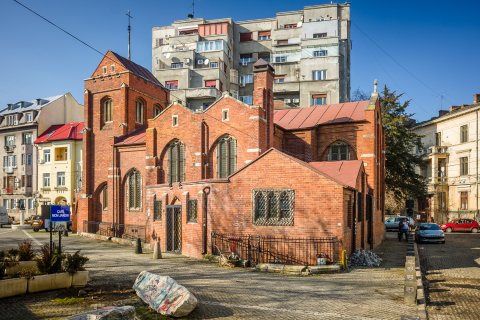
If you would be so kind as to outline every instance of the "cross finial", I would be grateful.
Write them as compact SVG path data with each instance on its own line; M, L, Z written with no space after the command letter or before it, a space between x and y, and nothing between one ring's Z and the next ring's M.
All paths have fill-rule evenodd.
M372 93L377 94L378 92L378 81L376 78L374 81L374 92Z

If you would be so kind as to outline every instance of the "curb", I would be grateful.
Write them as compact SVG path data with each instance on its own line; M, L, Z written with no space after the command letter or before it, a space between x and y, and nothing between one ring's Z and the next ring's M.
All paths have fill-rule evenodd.
M424 274L422 270L420 260L417 243L414 243L414 249L416 264L415 262L416 267L417 281L417 304L418 314L419 318L423 320L427 320L428 318L426 310L426 300L424 287L423 282L423 278Z
M120 238L94 234L90 233L83 232L79 232L78 235L87 238L103 241L109 241L113 243L134 247L136 246L136 242L135 240L131 240ZM146 243L142 242L142 248L145 254L146 253L152 253L153 251L150 243Z

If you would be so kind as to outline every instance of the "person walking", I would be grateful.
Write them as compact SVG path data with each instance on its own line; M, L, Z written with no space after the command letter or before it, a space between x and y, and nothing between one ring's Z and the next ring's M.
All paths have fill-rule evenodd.
M399 223L398 236L398 241L401 241L403 236L404 233L406 241L408 241L408 237L409 225L406 219L402 218Z

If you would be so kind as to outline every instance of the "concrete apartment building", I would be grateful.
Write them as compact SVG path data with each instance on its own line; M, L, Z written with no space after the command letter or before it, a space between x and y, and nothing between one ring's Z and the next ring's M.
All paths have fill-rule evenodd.
M0 155L3 160L3 169L0 173L1 188L0 199L0 204L7 209L9 215L18 220L21 208L25 210L25 218L36 212L37 200L41 196L38 191L38 179L37 172L38 154L34 142L40 134L47 130L52 124L61 124L73 121L83 121L83 108L70 93L47 98L41 98L31 101L20 101L16 103L7 105L0 113L0 143L3 143L3 148L0 148Z
M350 101L350 3L306 6L303 10L277 13L276 17L244 21L235 21L230 18L211 20L196 18L174 21L171 26L154 27L152 31L152 72L166 88L172 90L172 100L179 99L190 108L194 110L204 108L220 97L223 91L228 91L234 97L250 105L253 103L253 64L260 58L272 64L275 69L274 90L274 101L276 109L339 103Z
M428 189L426 198L416 200L418 212L425 212L428 218L440 223L460 217L480 219L479 210L479 150L479 126L480 94L475 94L473 104L467 105L453 106L448 110L440 111L439 116L419 124L414 128L415 132L420 135L427 152L425 159L426 167L419 172L428 180Z

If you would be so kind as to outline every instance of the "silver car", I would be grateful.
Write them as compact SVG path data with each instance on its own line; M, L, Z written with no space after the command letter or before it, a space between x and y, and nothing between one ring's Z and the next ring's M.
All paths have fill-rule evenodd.
M443 231L438 224L432 223L421 223L418 227L415 232L415 239L418 243L425 242L445 243L445 236Z
M399 228L399 224L402 219L405 219L412 228L415 224L415 222L412 218L403 216L391 216L385 219L385 225L386 231L398 231Z

